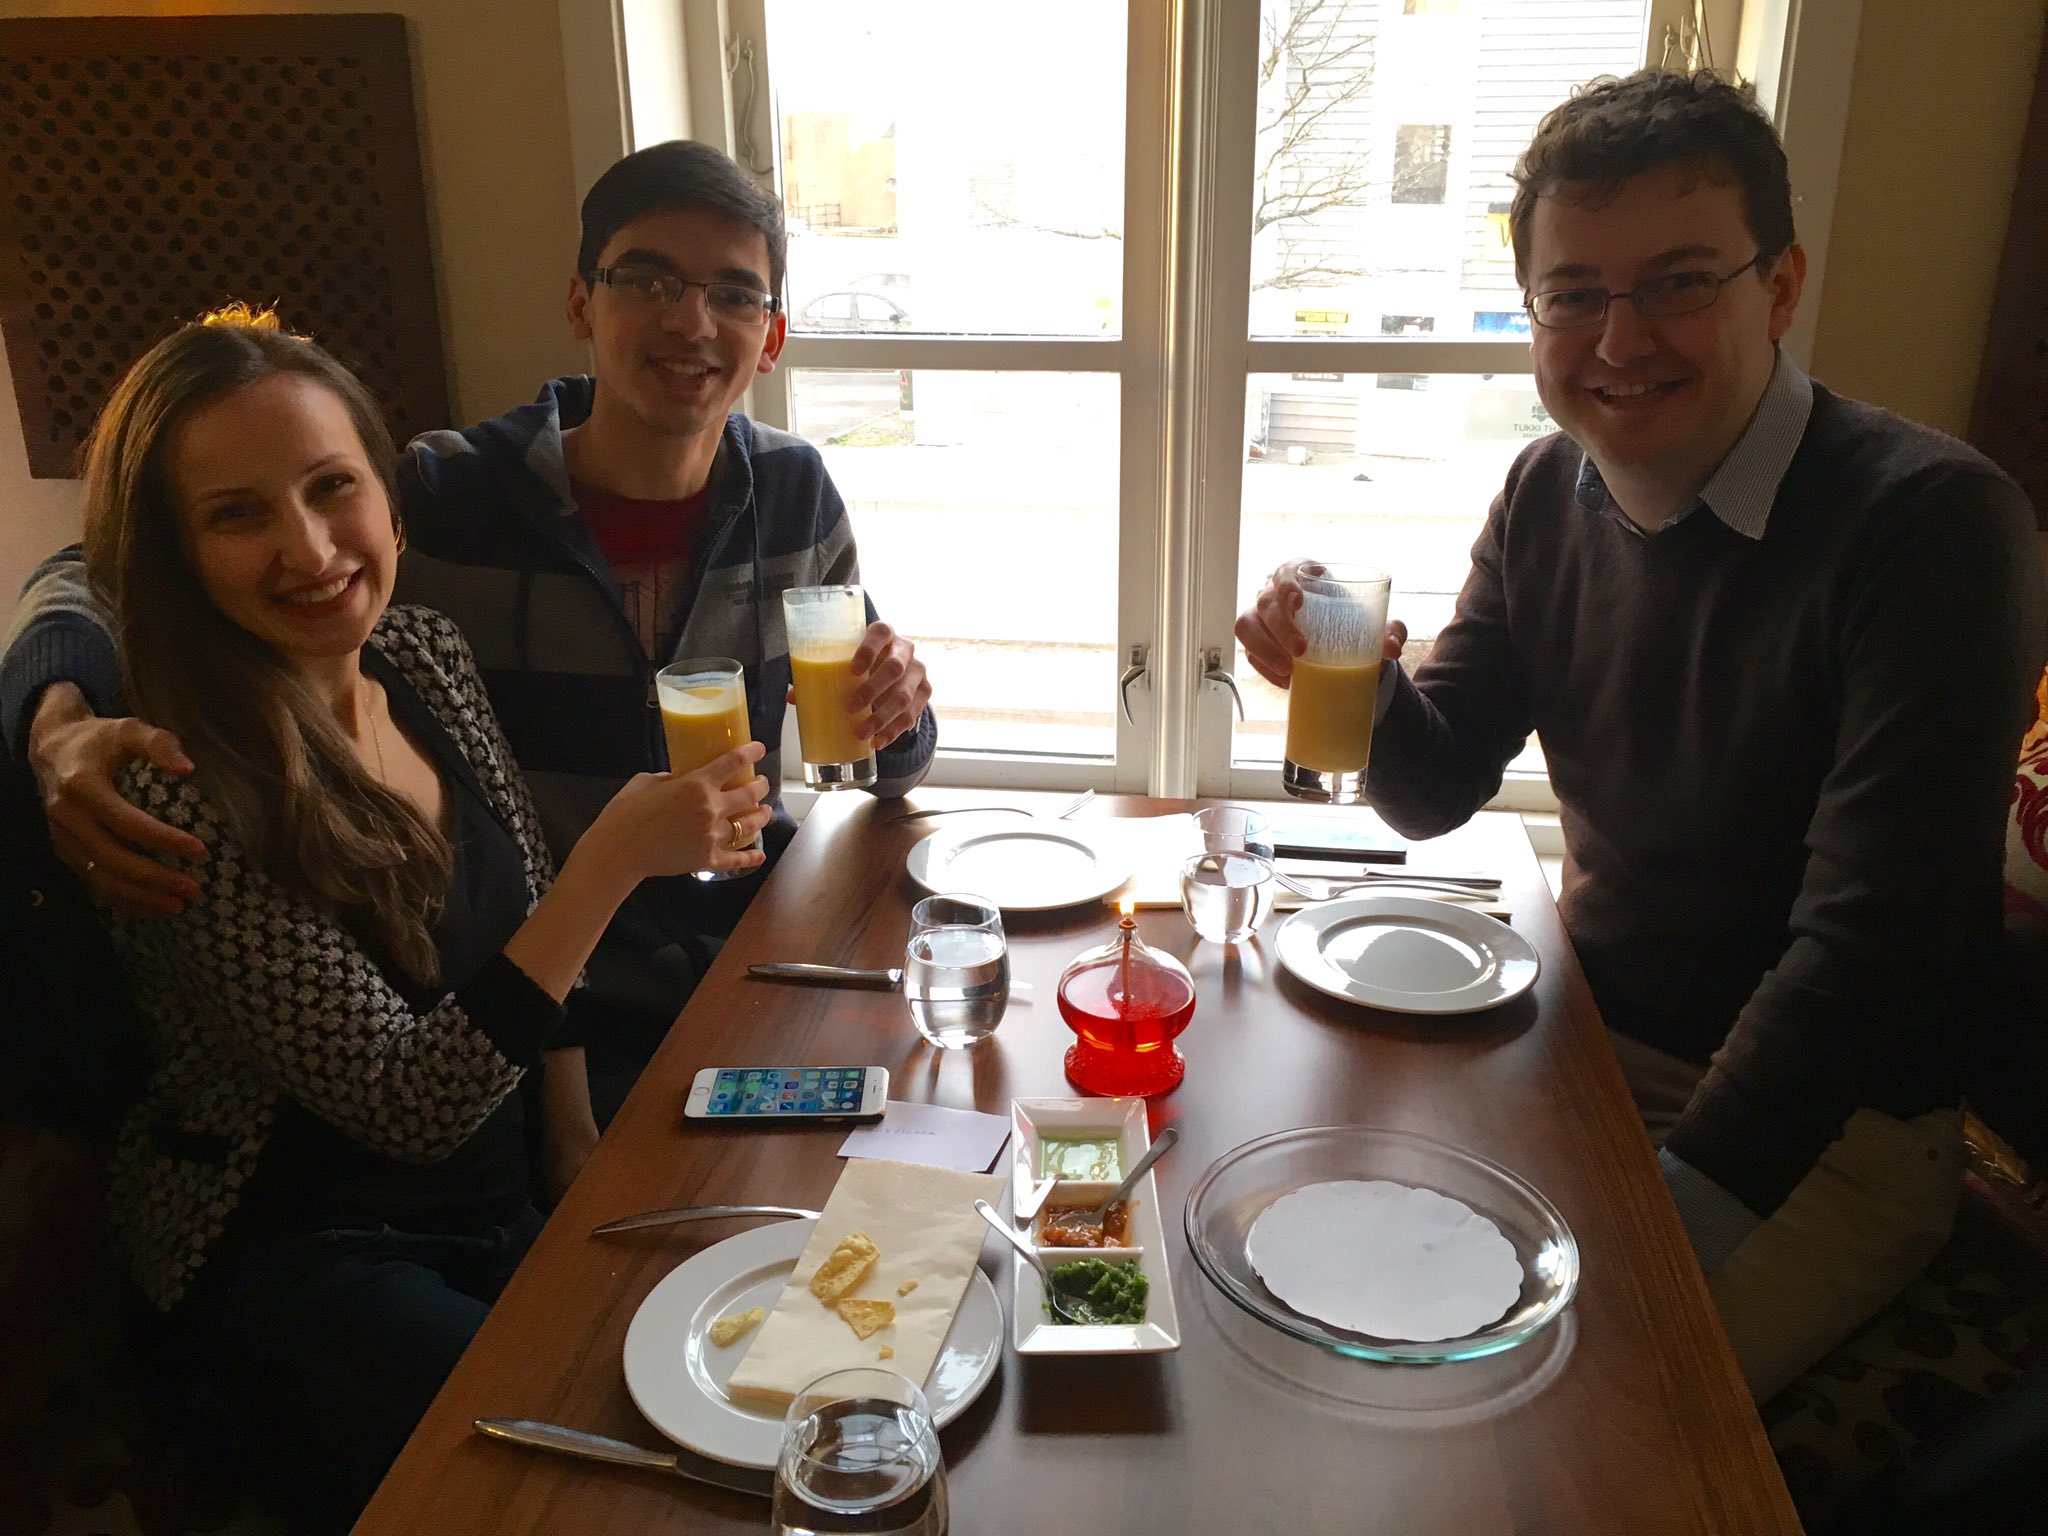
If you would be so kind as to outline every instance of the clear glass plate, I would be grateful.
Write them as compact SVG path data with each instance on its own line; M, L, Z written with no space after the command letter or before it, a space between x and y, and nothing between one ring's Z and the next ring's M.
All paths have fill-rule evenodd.
M1577 1243L1556 1208L1525 1180L1486 1159L1414 1133L1358 1126L1324 1126L1285 1131L1246 1143L1211 1163L1191 1189L1185 1211L1185 1228L1191 1252L1203 1274L1231 1301L1272 1328L1339 1354L1390 1363L1436 1363L1477 1358L1506 1351L1536 1335L1560 1315L1576 1291L1581 1269ZM1525 1277L1518 1302L1494 1324L1464 1337L1423 1343L1383 1339L1344 1330L1292 1310L1267 1288L1251 1264L1246 1243L1254 1221L1277 1198L1309 1184L1350 1180L1386 1180L1436 1191L1464 1203L1494 1223L1513 1246Z

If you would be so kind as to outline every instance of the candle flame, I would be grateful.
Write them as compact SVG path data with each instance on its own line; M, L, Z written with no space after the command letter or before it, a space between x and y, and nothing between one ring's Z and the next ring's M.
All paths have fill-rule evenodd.
M1126 898L1119 901L1118 908L1120 915L1124 917L1129 917L1133 915L1135 910L1135 903L1133 899Z

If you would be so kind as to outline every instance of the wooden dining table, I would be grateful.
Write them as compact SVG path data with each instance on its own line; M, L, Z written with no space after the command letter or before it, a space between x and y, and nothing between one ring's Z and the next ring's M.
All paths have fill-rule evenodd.
M1540 953L1534 989L1493 1011L1452 1017L1394 1015L1322 996L1279 969L1273 921L1236 947L1201 941L1178 909L1140 912L1143 939L1186 963L1198 990L1181 1086L1150 1103L1151 1128L1179 1127L1180 1145L1155 1168L1183 1340L1178 1352L1129 1357L1005 1357L981 1398L941 1433L957 1534L1045 1533L1591 1533L1798 1532L1796 1515L1527 837L1517 817L1485 813L1451 836L1413 846L1410 867L1498 873L1514 926ZM703 1066L882 1064L894 1098L1007 1114L1013 1096L1070 1095L1054 989L1069 959L1112 936L1117 913L1105 904L1007 918L1013 978L1030 984L992 1037L972 1050L936 1051L914 1033L901 995L750 979L749 962L789 960L876 967L900 964L916 887L905 872L907 850L950 818L899 823L905 804L849 794L821 797L405 1448L356 1529L367 1536L761 1532L769 1525L763 1498L495 1443L473 1430L478 1417L531 1417L657 1447L663 1439L635 1410L622 1371L622 1345L636 1308L665 1274L740 1227L711 1222L593 1237L597 1223L654 1208L716 1202L822 1207L840 1173L845 1125L769 1129L685 1120L681 1107ZM1555 1323L1518 1348L1486 1359L1428 1366L1364 1363L1286 1336L1239 1310L1196 1267L1180 1220L1189 1189L1214 1158L1271 1131L1355 1123L1423 1133L1505 1165L1547 1195L1576 1236L1584 1269L1576 1298ZM1048 808L1064 797L926 790L907 805L1010 803ZM1119 796L1096 800L1078 818L1185 811L1190 803ZM991 1238L980 1261L1010 1308L1012 1256Z

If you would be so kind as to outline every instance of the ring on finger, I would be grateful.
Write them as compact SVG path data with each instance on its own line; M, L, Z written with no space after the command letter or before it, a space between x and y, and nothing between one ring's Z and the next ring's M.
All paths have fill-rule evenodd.
M740 819L734 818L730 822L732 830L732 840L730 846L735 851L743 850L747 845L750 835Z

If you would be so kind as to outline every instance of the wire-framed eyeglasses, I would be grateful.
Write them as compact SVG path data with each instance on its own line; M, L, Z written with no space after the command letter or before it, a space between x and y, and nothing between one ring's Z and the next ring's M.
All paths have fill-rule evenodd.
M690 288L703 289L708 309L721 318L738 323L758 322L779 309L777 298L748 284L729 280L695 281L659 268L628 264L593 269L588 275L591 281L606 283L622 300L637 307L665 310L680 302Z
M1767 254L1762 251L1725 275L1705 270L1680 270L1650 280L1631 290L1617 292L1600 288L1563 288L1525 295L1525 305L1535 323L1551 329L1583 328L1601 323L1613 301L1626 298L1645 319L1665 318L1699 311L1714 305L1722 286L1764 261Z

